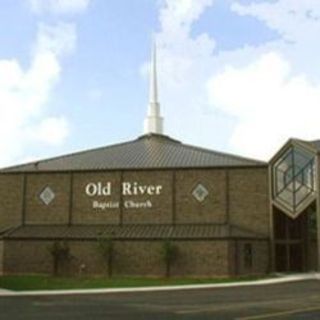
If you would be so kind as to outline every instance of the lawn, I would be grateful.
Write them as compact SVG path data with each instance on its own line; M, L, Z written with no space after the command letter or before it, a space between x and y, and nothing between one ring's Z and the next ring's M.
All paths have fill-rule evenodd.
M250 281L262 279L266 279L268 277L259 277L255 276L231 278L167 278L149 278L127 277L115 277L110 279L105 277L56 277L40 275L25 275L17 276L7 275L5 276L0 276L0 288L19 291L24 290L46 290L77 289L112 288L139 287L156 286L179 285L202 284L223 283L241 281Z

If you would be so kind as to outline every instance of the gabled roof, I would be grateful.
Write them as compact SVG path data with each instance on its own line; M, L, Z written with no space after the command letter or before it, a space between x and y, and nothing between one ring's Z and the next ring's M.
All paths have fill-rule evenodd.
M2 170L1 173L12 172L37 172L60 171L106 170L158 169L165 168L194 168L217 167L238 167L265 166L266 163L259 161L224 153L209 150L184 144L167 136L155 134L150 134L139 137L138 139L124 143L76 153L8 168Z

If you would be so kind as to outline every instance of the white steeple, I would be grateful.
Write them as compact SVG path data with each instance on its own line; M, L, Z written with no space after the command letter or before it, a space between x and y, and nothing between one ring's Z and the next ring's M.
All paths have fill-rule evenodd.
M157 73L156 58L156 45L154 44L152 52L152 56L150 68L150 93L148 110L147 115L144 122L144 133L147 134L155 133L156 134L163 134L163 119L160 114L160 105L158 101Z

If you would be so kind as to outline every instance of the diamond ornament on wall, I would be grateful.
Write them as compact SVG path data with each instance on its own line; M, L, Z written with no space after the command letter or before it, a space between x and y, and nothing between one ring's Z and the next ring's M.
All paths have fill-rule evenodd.
M201 184L198 184L194 189L192 193L196 200L200 202L203 202L208 195L209 193L207 189Z
M54 199L55 198L55 194L51 188L47 186L40 194L40 196L39 196L41 200L45 205L49 205Z

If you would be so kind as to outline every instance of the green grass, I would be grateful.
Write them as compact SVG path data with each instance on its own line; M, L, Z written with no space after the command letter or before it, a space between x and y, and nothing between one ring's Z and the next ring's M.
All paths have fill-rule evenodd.
M67 289L112 288L135 287L157 286L176 285L223 283L239 281L250 281L267 278L267 276L263 277L252 276L233 278L198 278L200 279L192 278L149 278L123 277L119 278L115 277L110 279L103 277L56 277L40 275L24 275L18 276L7 275L3 276L0 276L0 288L18 291L25 290L46 290Z

